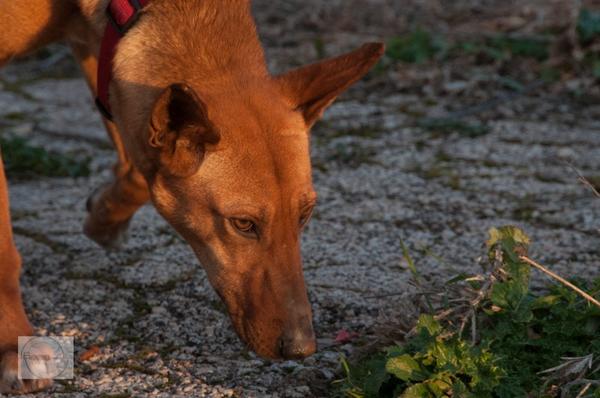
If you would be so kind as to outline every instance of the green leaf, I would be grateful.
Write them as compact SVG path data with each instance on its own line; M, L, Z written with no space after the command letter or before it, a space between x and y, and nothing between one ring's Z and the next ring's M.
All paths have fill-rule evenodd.
M542 296L537 298L532 302L531 307L533 310L538 309L550 308L551 307L561 300L561 296L559 295L545 295L547 296Z
M379 391L382 385L389 377L386 367L386 361L383 359L379 359L367 362L368 371L364 385L364 392L367 397L379 397Z
M453 396L464 398L472 396L470 395L468 391L467 386L460 380L455 380L452 386L452 396Z
M402 254L414 279L417 280L421 277L420 276L418 272L415 264L413 260L407 247L402 239L400 239L400 243L402 251Z
M489 250L496 245L508 241L513 241L516 243L526 247L530 245L530 240L523 230L517 227L508 225L498 228L491 228L489 231L489 238L486 243Z
M469 338L458 337L456 322L444 323L445 327L431 315L421 315L418 320L415 335L408 337L405 344L389 347L370 361L363 361L351 370L354 378L343 381L345 395L356 397L493 398L507 398L531 396L544 396L544 379L538 372L556 367L562 363L561 357L581 357L600 352L600 311L565 286L557 284L550 286L548 294L542 295L537 291L528 291L530 267L518 258L518 251L526 249L530 241L523 232L512 226L490 230L489 250L502 250L501 269L484 304L478 308L477 319L478 342L474 345ZM573 282L596 297L600 296L600 277L593 281L581 279ZM596 380L600 372L595 364L583 377ZM590 390L587 394L594 397L595 391ZM502 307L499 312L494 306Z
M446 382L442 380L428 380L423 383L424 384L425 384L429 390L433 393L435 397L441 397L450 389L451 385Z
M490 295L490 299L494 305L510 311L515 315L520 311L529 311L531 307L526 304L530 304L527 300L528 289L526 285L524 286L518 281L512 280L507 282L497 283L493 286Z
M440 324L432 315L427 314L423 314L419 316L416 327L417 331L425 330L432 336L436 335L441 332L442 328Z
M577 30L581 42L586 43L592 40L596 37L600 35L600 12L596 11L592 11L587 9L582 9L579 15L577 23Z
M509 295L510 286L505 283L496 283L492 288L490 295L490 299L494 305L505 309L509 307L509 303L510 301L508 297Z
M425 384L421 383L413 385L408 388L402 393L401 398L428 398L433 396Z
M459 362L458 356L456 350L456 342L452 341L436 340L429 348L428 353L431 357L435 359L435 363L437 368L441 368L452 371L455 371L459 366L458 362Z
M385 366L386 371L392 374L402 381L419 381L425 378L424 372L418 362L414 358L407 354L405 354L400 356L391 358L388 360Z
M398 356L403 354L407 351L404 348L404 347L396 345L397 346L390 346L385 348L384 351L387 353L388 357Z
M525 299L528 294L529 288L529 282L531 270L528 264L523 263L518 256L525 253L530 242L529 238L521 229L511 226L505 226L500 228L492 228L489 232L490 237L487 242L490 258L495 258L495 254L496 248L500 247L503 254L503 270L507 273L506 281L496 283L492 288L490 299L492 303L502 308L510 310L514 312L519 311L518 318L522 320L528 319L530 315L528 313L529 309L521 306L528 303Z

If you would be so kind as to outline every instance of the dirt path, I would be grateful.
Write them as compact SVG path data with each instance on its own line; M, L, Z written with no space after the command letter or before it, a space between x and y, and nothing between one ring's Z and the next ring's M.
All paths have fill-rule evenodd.
M246 351L233 332L222 307L191 252L150 206L142 209L133 221L130 241L121 253L105 253L81 234L85 197L108 177L114 156L83 81L71 72L70 60L53 65L49 78L41 77L33 60L0 71L0 132L10 132L55 151L93 157L90 178L41 178L10 183L16 240L24 259L23 287L28 311L39 333L75 336L77 355L97 344L102 350L92 360L77 364L77 378L71 384L57 384L53 392L36 396L69 397L123 394L134 396L268 396L302 397L323 394L339 365L339 352L352 353L375 329L378 319L399 308L412 291L408 283L410 275L402 259L401 241L405 241L425 278L439 279L474 270L489 228L509 223L523 227L533 239L532 256L566 276L598 276L600 255L598 250L600 203L579 181L570 164L587 175L600 177L599 105L581 106L538 88L500 102L486 118L487 130L474 138L460 133L444 134L415 126L414 115L435 116L452 109L447 100L461 84L431 93L398 88L411 71L399 71L361 84L330 109L315 131L313 143L314 179L320 203L303 240L305 270L321 351L305 361L276 363L262 360ZM377 25L378 14L365 13L359 32L351 19L337 18L344 31L333 35L325 22L337 8L349 9L339 1L319 9L306 2L260 2L255 5L272 67L276 70L318 57L320 51L331 54L365 40L386 36L390 24ZM357 343L334 346L333 339L340 328L360 333ZM467 98L463 109L479 102ZM451 77L443 83L465 82ZM505 95L500 89L489 98ZM426 254L431 251L444 260ZM440 73L434 65L429 72Z

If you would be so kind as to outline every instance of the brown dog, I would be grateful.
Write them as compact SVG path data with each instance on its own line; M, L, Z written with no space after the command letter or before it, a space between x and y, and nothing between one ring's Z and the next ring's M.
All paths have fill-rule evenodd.
M299 238L315 204L316 196L312 187L308 130L338 95L365 74L383 54L382 44L367 44L356 51L274 77L268 73L247 0L153 0L143 9L138 20L120 41L113 62L110 101L115 123L105 120L106 128L118 152L115 179L87 201L89 214L84 227L85 234L106 248L117 244L136 210L150 199L160 214L188 241L205 269L212 285L225 302L237 334L259 355L272 358L302 358L316 351L311 312L303 279ZM108 0L33 0L0 2L0 65L57 39L68 40L92 90L96 91L97 59L104 30ZM45 388L51 381L22 381L16 379L16 337L33 333L22 306L19 288L20 258L12 240L6 183L0 161L0 391L24 392Z

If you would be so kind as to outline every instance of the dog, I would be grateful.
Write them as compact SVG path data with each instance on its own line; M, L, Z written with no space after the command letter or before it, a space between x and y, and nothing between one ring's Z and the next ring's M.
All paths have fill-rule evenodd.
M113 181L97 190L88 200L84 234L105 248L118 247L136 210L150 200L166 221L189 243L206 272L211 284L224 302L238 336L260 356L268 358L303 358L315 352L316 344L301 262L300 237L316 203L316 195L312 185L309 151L309 130L335 98L369 71L385 51L382 43L369 43L352 52L274 76L267 69L248 0L33 0L0 2L0 65L59 39L68 42L105 117L103 122L118 154ZM25 393L47 388L51 380L18 380L17 336L34 333L22 305L19 283L21 260L11 233L7 185L0 160L0 392Z

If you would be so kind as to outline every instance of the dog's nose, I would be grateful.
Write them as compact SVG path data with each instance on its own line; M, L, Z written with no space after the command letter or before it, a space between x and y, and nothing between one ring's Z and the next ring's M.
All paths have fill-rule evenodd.
M312 326L311 327L295 329L290 333L286 333L280 340L280 344L281 356L285 359L299 359L307 357L313 354L316 350L316 341Z

